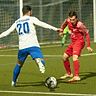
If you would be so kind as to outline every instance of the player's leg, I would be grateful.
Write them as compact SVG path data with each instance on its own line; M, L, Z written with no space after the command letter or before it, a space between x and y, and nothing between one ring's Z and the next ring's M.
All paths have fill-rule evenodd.
M79 57L83 48L84 48L84 43L81 43L79 42L75 44L73 48L73 59L74 73L74 77L68 81L79 81L80 80L79 73L80 65L79 61Z
M80 68L79 60L79 56L77 55L73 55L73 60L74 72L74 76L79 76L79 66Z
M31 47L29 52L31 56L33 59L34 61L35 59L35 61L38 66L41 73L44 73L45 71L45 61L44 61L42 52L40 48L38 47Z
M40 58L36 58L34 59L39 68L40 72L43 73L45 72L45 63L44 59Z
M20 73L21 68L21 66L22 68L21 63L18 63L18 61L14 68L13 73L13 75L12 86L15 86L16 84L17 79Z
M69 59L70 55L71 57L72 51L72 47L73 46L69 45L63 56L63 62L66 72L67 73L63 76L59 78L64 79L66 79L68 77L72 77L73 75L71 72L70 64Z
M69 82L78 81L80 80L79 73L79 68L80 66L78 58L80 56L76 55L73 55L73 60L74 72L74 77L72 79L68 80Z
M16 86L16 82L19 75L22 67L27 56L28 54L24 51L26 50L20 50L18 53L18 59L17 63L14 68L13 73L13 75L12 86Z

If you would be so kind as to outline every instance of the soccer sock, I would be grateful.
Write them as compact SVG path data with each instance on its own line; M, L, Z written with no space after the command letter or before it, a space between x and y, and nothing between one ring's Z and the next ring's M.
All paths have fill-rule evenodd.
M13 72L13 80L15 83L17 79L21 69L21 66L18 64L16 64L16 65Z
M77 60L72 62L74 63L74 76L79 76L79 66L80 68L79 61Z
M43 60L41 60L42 63L45 67L45 61Z
M65 69L66 69L67 74L69 74L70 76L71 72L69 59L65 60L67 61L63 61Z

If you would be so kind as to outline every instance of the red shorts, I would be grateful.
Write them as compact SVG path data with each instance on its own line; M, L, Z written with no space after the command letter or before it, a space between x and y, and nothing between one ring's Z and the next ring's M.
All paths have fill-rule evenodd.
M85 42L77 41L75 42L70 44L65 51L66 54L70 56L75 55L81 56L80 55L83 48L84 48Z

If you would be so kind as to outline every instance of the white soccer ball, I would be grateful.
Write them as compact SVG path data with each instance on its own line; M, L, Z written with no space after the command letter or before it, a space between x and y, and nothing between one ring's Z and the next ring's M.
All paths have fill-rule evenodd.
M45 86L51 89L53 89L57 87L57 81L55 77L48 77L45 81Z

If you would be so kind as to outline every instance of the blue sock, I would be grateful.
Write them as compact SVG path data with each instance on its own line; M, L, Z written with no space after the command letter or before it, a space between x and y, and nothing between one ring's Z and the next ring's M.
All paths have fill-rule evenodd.
M17 79L21 69L21 66L18 64L16 64L16 65L13 72L13 80L15 83Z

